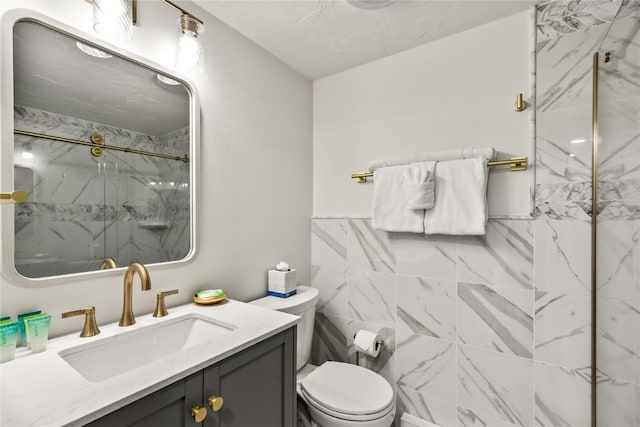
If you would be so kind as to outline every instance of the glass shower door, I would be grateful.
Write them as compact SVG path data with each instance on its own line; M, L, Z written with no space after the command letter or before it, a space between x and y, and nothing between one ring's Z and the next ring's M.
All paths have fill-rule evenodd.
M598 426L640 427L640 30L640 16L624 4L600 49L598 57L598 82L597 119L599 139L596 173L597 177L596 290L595 306L597 323L596 332L596 404Z

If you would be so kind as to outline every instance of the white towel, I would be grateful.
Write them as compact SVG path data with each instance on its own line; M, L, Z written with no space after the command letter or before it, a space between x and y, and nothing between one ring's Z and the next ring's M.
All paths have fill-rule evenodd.
M433 207L435 198L435 180L434 171L436 162L424 162L420 163L411 163L404 172L404 181L402 186L407 202L407 209L430 209Z
M407 201L405 192L401 190L404 179L404 172L410 167L407 165L382 168L378 169L374 173L373 206L373 229L395 232L403 232L424 233L424 227L423 220L424 216L424 210L412 210L407 208Z
M478 158L439 162L435 168L436 188L435 207L425 212L424 223L425 234L478 235L486 235L486 226L488 217L486 196L488 171L486 159Z
M403 165L417 162L438 161L444 161L460 159L464 159L483 158L491 160L495 158L495 149L492 147L477 148L472 147L468 148L463 148L440 151L405 154L391 156L387 158L370 162L367 169L372 172L379 168L384 167Z

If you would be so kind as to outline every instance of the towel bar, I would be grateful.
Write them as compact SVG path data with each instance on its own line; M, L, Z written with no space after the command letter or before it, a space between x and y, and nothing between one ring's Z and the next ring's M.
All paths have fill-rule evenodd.
M528 166L528 157L518 157L505 160L498 160L488 161L487 166L490 167L502 166L509 165L511 171L519 171L526 170ZM351 175L351 178L356 180L357 183L366 183L368 178L373 176L373 172L363 172L359 173L355 173Z

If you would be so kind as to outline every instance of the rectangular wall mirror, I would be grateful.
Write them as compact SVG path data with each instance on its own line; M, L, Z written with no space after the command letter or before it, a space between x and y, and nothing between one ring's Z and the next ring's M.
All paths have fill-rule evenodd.
M122 268L134 262L152 264L185 260L191 255L193 244L193 175L192 158L194 138L194 91L182 80L144 64L33 19L20 19L13 26L13 150L13 190L25 190L29 195L27 202L13 204L13 254L15 273L27 279L39 279L98 270L104 259L111 258Z

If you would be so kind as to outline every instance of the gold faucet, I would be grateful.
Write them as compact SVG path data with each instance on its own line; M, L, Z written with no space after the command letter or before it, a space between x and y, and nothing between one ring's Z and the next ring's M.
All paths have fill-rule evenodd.
M118 268L117 267L117 263L113 258L109 257L108 257L103 260L99 266L99 270L114 269Z
M120 327L129 326L135 324L135 319L132 308L132 285L135 273L138 273L143 291L151 289L151 281L147 269L140 263L135 262L130 265L125 274L124 279L124 294L123 309L119 325Z

